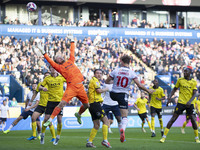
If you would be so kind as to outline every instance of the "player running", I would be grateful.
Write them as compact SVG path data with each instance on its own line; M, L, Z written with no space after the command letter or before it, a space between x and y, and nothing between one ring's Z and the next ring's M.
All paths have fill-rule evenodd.
M163 136L163 128L162 111L162 100L166 99L165 98L164 90L159 86L159 83L157 79L155 79L151 82L153 83L153 87L150 88L156 91L155 92L149 96L150 101L150 105L151 119L151 125L152 133L151 137L155 137L156 136L155 131L155 116L157 113L159 121L161 130L161 136Z
M128 96L131 83L133 80L137 85L138 87L147 92L151 94L154 92L152 89L148 89L143 85L140 83L134 71L129 68L129 64L131 60L131 57L127 55L123 55L120 59L120 61L121 67L117 68L111 72L109 77L106 79L105 83L109 84L111 80L114 80L112 90L110 93L110 95L112 99L117 101L118 102L122 118L122 126L120 130L120 141L123 142L124 142L125 138L125 130L128 123L127 114L128 116Z
M60 112L63 107L74 97L76 97L81 101L83 105L80 107L79 112L75 114L79 123L81 124L81 114L89 107L88 98L82 82L84 81L83 75L82 75L80 71L74 63L75 61L75 55L74 57L75 49L75 45L74 41L73 36L69 36L67 37L71 39L70 58L66 61L62 56L58 56L55 58L55 62L49 58L49 57L45 51L41 48L39 48L41 52L47 60L51 65L54 68L66 79L67 83L67 88L63 96L61 101L58 105L54 110L50 118L44 125L45 126L46 126L50 125L55 116L57 116Z
M38 105L36 109L35 109L31 119L32 119L32 129L33 135L30 137L26 139L28 140L32 140L36 139L36 119L45 112L47 103L48 101L48 93L47 91L39 90L39 88L42 83L43 82L40 82L37 87L36 91L34 91L31 101L32 103L33 101L39 92L40 92L40 100ZM50 129L51 135L52 133L52 138L51 142L54 142L56 138L55 134L55 130L53 125L52 123L49 127ZM50 75L49 71L44 74L44 78ZM47 85L44 87L48 89L48 86Z
M32 84L32 89L27 95L25 106L25 109L19 117L11 124L7 130L2 133L6 133L5 134L9 133L12 128L18 124L18 122L22 120L23 118L24 120L28 118L28 116L32 116L33 113L39 102L40 94L37 95L31 104L30 106L29 104L31 99L35 90L36 90L37 86L37 84L35 83ZM36 120L37 125L38 135L40 135L41 129L40 125L40 121L38 117Z
M101 104L103 101L103 97L102 99L101 93L108 91L108 88L105 88L101 89L100 86L100 82L99 82L102 77L102 70L98 69L97 68L94 72L94 77L90 80L88 92L89 92L89 101L90 105L89 110L92 118L93 124L94 125L90 133L90 136L88 141L86 145L86 147L94 147L95 149L96 145L95 147L92 142L95 137L100 126L100 119L103 123L102 127L103 137L102 145L108 147L106 148L111 148L111 147L107 139L108 132L108 128L109 122L107 117L102 107L101 108Z
M198 131L194 113L194 100L196 96L197 88L197 82L193 79L190 76L192 72L193 71L189 68L186 68L184 71L184 77L178 79L178 80L170 95L168 99L168 103L172 102L171 101L171 98L179 87L179 94L178 103L175 109L174 113L172 117L168 123L166 128L165 129L164 134L161 140L159 141L162 143L164 143L167 135L171 127L176 120L183 111L186 110L186 114L190 117L193 129L194 129L195 139L196 143L200 143L198 135Z
M7 101L5 100L3 100L3 103L0 107L1 115L0 122L0 126L2 123L2 130L3 132L6 125L7 117L7 113L9 118L10 117L9 110L9 106L8 108Z
M45 134L46 126L44 126L44 124L50 117L54 109L60 102L63 95L63 86L64 82L66 82L65 78L58 74L56 70L51 66L50 67L50 75L45 78L44 79L39 88L40 91L47 91L48 93L48 100L46 108L45 115L42 128L42 131L40 143L43 144L44 144L44 138ZM57 119L57 135L55 141L52 143L55 145L57 145L60 138L62 126L62 117L63 113L61 110L58 114ZM48 126L49 126L52 124L50 123Z
M109 121L108 132L111 133L112 133L111 128L110 130L110 126L113 122L113 113L118 123L118 127L120 132L121 126L121 115L120 110L118 104L118 102L117 101L113 101L110 97L110 91L112 90L112 86L114 85L110 84L104 84L103 86L103 90L104 88L108 88L108 90L109 91L105 92L105 96L102 97L104 97L103 100L103 104L102 108L103 108L107 117Z
M142 130L145 134L146 132L144 128L145 120L145 118L147 122L150 129L151 131L151 125L147 115L147 112L146 105L148 105L148 101L145 97L145 93L143 92L141 92L141 97L137 99L135 103L134 102L134 107L138 110L138 114L142 121Z

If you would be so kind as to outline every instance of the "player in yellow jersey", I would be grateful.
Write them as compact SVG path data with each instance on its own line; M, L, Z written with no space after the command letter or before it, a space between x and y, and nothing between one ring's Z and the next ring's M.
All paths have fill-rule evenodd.
M50 69L51 75L47 76L43 81L38 90L47 91L48 95L48 100L44 119L43 124L49 119L54 109L60 102L63 95L63 83L66 82L65 78L58 74L56 70L51 66L50 65ZM63 113L62 111L58 114L57 119L57 133L56 140L52 143L55 145L57 145L60 138L62 126L62 113ZM44 144L44 138L46 127L44 126L42 126L42 131L40 143L43 144ZM47 86L48 88L45 87Z
M186 120L183 124L181 128L181 133L184 134L185 134L185 128L188 123L190 119L190 118L187 114L186 116ZM195 97L194 102L194 107L196 111L195 116L196 122L198 127L197 115L199 110L198 107L197 103L198 103L197 99Z
M138 114L142 121L142 131L145 132L146 132L144 128L145 120L145 118L147 122L149 126L149 127L151 131L151 125L147 115L147 111L146 106L148 103L148 101L145 97L145 93L143 92L141 92L141 97L137 99L135 103L134 102L134 107L138 110Z
M37 87L36 91L34 91L31 101L32 102L35 98L37 95L39 91L40 93L40 99L39 103L32 116L32 129L33 135L30 137L26 139L28 140L32 140L36 139L36 119L45 112L47 103L48 101L48 92L47 92L40 90L39 89L39 88L42 83L41 81L37 86ZM54 142L56 138L55 134L55 130L53 125L50 125L49 127L52 135L52 139L51 142ZM44 74L44 78L50 75L49 71ZM47 86L46 84L46 88L48 88Z
M200 143L198 135L198 131L196 122L195 118L194 105L194 100L196 96L197 88L197 82L193 79L191 77L192 70L190 68L186 68L185 70L184 68L184 77L178 79L178 80L170 95L168 99L168 103L167 104L171 102L171 98L179 87L179 94L178 103L175 109L174 113L172 117L168 123L166 128L165 129L164 134L161 140L159 141L162 143L164 143L167 135L171 127L175 121L176 121L180 114L182 114L183 111L186 110L186 114L190 117L193 129L194 129L195 139L196 143Z
M94 147L95 149L96 145L95 147L92 142L95 137L100 126L100 119L103 123L102 127L103 137L102 145L108 147L106 148L111 148L111 147L107 139L108 132L108 128L109 122L107 117L102 107L101 108L101 104L103 101L103 97L102 99L101 93L108 91L108 88L101 89L100 86L100 82L99 82L102 77L102 70L98 69L97 68L94 72L94 77L90 80L89 85L89 101L90 105L89 109L92 119L94 126L91 131L89 139L86 145L86 147Z
M157 113L160 125L161 131L161 137L163 134L163 128L162 111L162 100L166 99L165 98L164 90L159 86L159 83L157 79L155 79L151 82L153 83L153 87L150 88L156 91L152 94L151 93L149 100L150 98L150 104L151 120L151 125L152 133L151 137L155 137L156 136L155 131L155 117L156 113Z

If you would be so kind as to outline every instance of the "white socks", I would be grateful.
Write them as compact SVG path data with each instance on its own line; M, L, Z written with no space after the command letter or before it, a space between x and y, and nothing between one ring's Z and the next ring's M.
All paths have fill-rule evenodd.
M128 118L127 117L123 117L122 120L121 124L122 122L122 127L121 127L125 132L126 127L128 123Z

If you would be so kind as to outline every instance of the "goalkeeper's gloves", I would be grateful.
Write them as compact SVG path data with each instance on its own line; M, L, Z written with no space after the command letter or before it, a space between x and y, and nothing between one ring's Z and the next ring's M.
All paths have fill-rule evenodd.
M73 34L69 33L67 36L67 38L71 40L71 42L74 42L74 39Z
M44 49L41 45L37 45L37 47L43 55L46 53Z

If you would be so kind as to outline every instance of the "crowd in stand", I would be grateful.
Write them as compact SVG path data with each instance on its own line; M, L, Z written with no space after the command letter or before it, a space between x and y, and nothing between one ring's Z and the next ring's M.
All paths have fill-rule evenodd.
M24 84L28 87L34 82L39 82L43 80L43 75L48 69L48 64L44 57L36 54L37 50L36 45L41 43L44 45L45 51L49 54L51 58L59 54L66 56L66 60L69 56L70 41L65 37L59 37L56 35L49 34L45 37L37 37L35 38L31 37L23 42L21 39L17 39L13 36L9 37L7 36L5 37L1 36L0 41L0 74L8 74L13 76ZM85 78L84 84L85 84L87 90L88 83L93 75L93 70L96 68L101 68L104 72L104 76L102 82L106 78L110 71L119 66L119 57L124 53L128 52L126 49L128 44L127 40L109 39L110 38L103 39L98 34L94 40L89 37L82 39L76 39L76 53L75 51L76 59L76 65L78 66ZM136 60L132 60L131 68L138 74L140 81L145 84L146 78L145 74L146 72L145 68L138 62ZM137 88L133 86L130 90L131 97L134 97L137 92ZM68 105L77 105L77 101L76 99Z
M63 18L58 22L60 23L50 23L42 22L42 25L47 26L47 25L64 26L71 26L88 27L90 26L95 27L108 27L109 25L105 23L107 22L104 20L100 20L99 18L96 20L81 21L73 22L69 19L70 20L65 20L67 19ZM154 23L156 22L150 22L145 20L140 20L135 17L134 17L131 22L130 24L126 25L121 24L120 27L135 28L154 28L169 29L173 29L176 27L172 24L168 23L168 21L162 22L160 24ZM14 20L9 19L8 16L6 16L3 21L3 24L16 25L37 25L37 21L28 21L27 23L23 23L17 18ZM187 29L193 29L197 30L200 29L200 25L199 25L196 23L189 23L187 27ZM114 20L113 25L115 27L119 27L119 25Z

